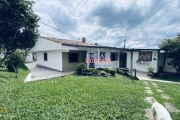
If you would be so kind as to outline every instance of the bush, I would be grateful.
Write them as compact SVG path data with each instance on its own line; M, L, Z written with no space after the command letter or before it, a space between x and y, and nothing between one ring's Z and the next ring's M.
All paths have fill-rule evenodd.
M11 72L15 72L15 68L18 72L18 67L22 67L24 64L24 60L20 52L15 52L13 53L8 56L6 62L5 60L5 65L9 72L10 71Z
M115 76L116 71L115 70L111 70L109 71L112 76Z
M101 71L101 75L104 75L102 76L106 75L106 72L105 71Z
M94 74L98 74L98 69L97 71L96 69L91 72Z
M77 75L81 75L82 73L82 71L83 73L85 68L86 70L86 64L84 63L79 63L77 66L75 71Z
M109 71L109 68L104 68L103 70L108 73L109 73L110 69Z

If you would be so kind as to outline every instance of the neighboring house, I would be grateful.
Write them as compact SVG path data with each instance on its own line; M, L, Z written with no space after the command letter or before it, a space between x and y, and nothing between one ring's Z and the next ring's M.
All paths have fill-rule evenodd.
M154 72L156 73L157 72L162 68L164 59L164 54L160 53L160 49L129 49L112 47L104 46L100 46L96 44L91 44L86 42L86 38L82 37L82 41L77 41L61 39L45 37L40 37L34 48L31 50L33 59L35 61L37 61L37 65L42 66L60 71L66 71L75 70L77 64L82 62L86 63L88 68L118 68L120 67L127 68L131 69L131 61L132 61L132 68L138 70L138 71L147 72L147 69L150 64L153 68L155 68ZM164 71L170 72L174 72L173 69L169 71L169 67L167 65L168 58L164 67ZM132 60L131 60L131 56L132 56Z

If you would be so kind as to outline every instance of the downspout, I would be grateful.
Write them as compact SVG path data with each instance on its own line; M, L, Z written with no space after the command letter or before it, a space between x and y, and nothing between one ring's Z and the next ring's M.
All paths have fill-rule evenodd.
M167 55L166 57L166 51L165 53L165 57L164 58L163 65L162 72L164 72L164 68L166 59Z
M99 51L99 47L98 50L98 69L100 67L99 60L100 56Z
M133 51L131 51L131 63L130 70L131 78L133 78Z

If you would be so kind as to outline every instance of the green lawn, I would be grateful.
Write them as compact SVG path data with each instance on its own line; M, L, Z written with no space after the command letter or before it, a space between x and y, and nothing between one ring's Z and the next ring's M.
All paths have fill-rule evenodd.
M28 71L20 69L19 71L20 73L18 79L14 78L16 74L12 73L9 73L0 69L0 119L12 119L10 118L19 119L28 119L32 120L37 119L82 119L109 119L132 120L146 120L144 109L150 106L143 101L146 95L144 91L145 90L143 82L139 81L135 81L133 82L128 78L120 76L118 77L97 77L77 76L73 75L69 76L52 79L44 81L39 81L35 82L25 83L23 81L28 73Z
M150 105L144 102L145 96L152 96L159 102L164 105L165 102L169 102L176 106L180 111L180 96L179 92L180 88L180 85L163 83L156 82L160 88L160 89L164 91L164 94L168 94L172 99L168 100L165 100L160 97L161 95L152 84L149 80L148 82L154 94L153 95L149 95L144 92L145 90L144 86L143 81L132 81L128 78L120 75L116 75L116 77L98 77L76 76L74 75L63 77L42 81L32 82L28 83L24 83L24 80L28 73L28 70L19 69L19 79L15 78L15 74L11 72L7 72L4 68L0 68L0 119L4 120L7 119L26 119L31 120L38 119L42 120L47 119L109 119L132 120L146 120L144 109L152 107ZM170 113L174 120L178 120L180 117L180 113Z
M151 96L155 98L158 102L165 106L165 104L163 103L167 102L171 103L177 108L180 110L180 93L179 95L180 89L180 84L172 84L168 83L154 82L155 83L160 87L158 88L162 90L165 92L161 93L156 90L158 89L154 87L151 82L148 82L150 86L150 87L154 94L152 95ZM172 120L179 120L180 116L180 112L176 113L178 112L172 112L170 113L172 118L174 119ZM162 98L161 99L161 94L165 94L170 96L172 99L167 100Z

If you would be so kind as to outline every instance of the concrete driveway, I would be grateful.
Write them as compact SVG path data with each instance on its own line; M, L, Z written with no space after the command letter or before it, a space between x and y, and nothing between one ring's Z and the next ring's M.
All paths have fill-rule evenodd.
M62 72L46 68L42 67L36 65L36 63L28 63L26 64L25 64L28 68L30 71L30 72L27 77L26 76L25 82L29 82L33 81L42 80L53 78L63 76L70 75L74 73L74 71Z

